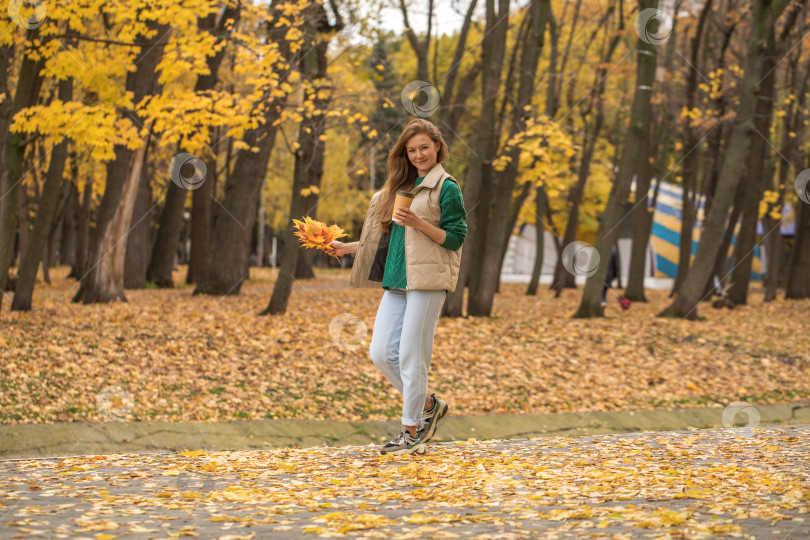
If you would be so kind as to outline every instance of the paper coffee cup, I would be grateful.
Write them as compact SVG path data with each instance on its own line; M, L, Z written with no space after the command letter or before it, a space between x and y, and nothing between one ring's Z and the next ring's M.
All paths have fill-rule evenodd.
M394 215L399 207L405 207L410 208L414 197L412 193L405 191L400 191L396 192L393 210L392 219L393 221L398 223L394 216Z

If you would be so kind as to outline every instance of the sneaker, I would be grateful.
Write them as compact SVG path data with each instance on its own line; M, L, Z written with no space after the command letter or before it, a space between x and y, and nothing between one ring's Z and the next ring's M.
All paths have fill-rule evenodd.
M448 413L448 406L445 401L437 397L434 392L431 396L434 402L433 406L430 410L425 412L422 421L418 434L419 439L424 443L429 442L433 437L439 425Z
M381 454L410 454L415 453L420 454L424 454L426 450L422 442L418 437L414 437L403 427L400 432L387 444L381 448Z

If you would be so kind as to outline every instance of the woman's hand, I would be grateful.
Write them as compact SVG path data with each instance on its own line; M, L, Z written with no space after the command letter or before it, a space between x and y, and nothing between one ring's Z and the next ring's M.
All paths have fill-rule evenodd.
M424 233L435 242L439 244L443 244L446 238L446 231L429 223L417 215L409 208L399 207L394 214L399 224L402 225L412 227Z
M416 214L409 208L403 207L399 207L395 212L394 216L398 224L415 228L423 231L424 225L428 223Z
M337 240L335 240L328 244L334 251L333 255L340 256L347 254L354 253L358 251L359 242L344 243Z

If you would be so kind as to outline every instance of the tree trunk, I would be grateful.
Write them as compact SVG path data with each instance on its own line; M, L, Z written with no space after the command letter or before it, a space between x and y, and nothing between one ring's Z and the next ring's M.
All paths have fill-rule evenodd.
M697 192L695 170L688 170L689 165L685 159L684 164L684 177L681 196L681 204L682 208L679 238L679 246L678 265L670 296L675 295L688 271L691 261L694 232L699 206L700 197ZM695 146L692 153L697 154Z
M504 237L501 244L501 252L499 258L499 263L498 267L499 271L497 283L500 284L500 276L503 268L503 264L508 249L509 241L516 226L520 211L528 198L532 187L530 183L525 183L522 187L520 193L516 196L511 209L507 218L507 223L504 229ZM499 293L499 286L495 291Z
M433 0L428 0L428 10L427 14L428 20L428 24L423 43L420 43L409 21L407 9L404 0L399 0L399 6L403 16L403 20L405 28L405 34L417 60L417 76L419 80L429 82L428 67L428 57L431 35L431 28L433 12Z
M14 50L14 43L7 45L0 44L0 310L1 310L8 279L8 270L11 265L10 261L6 264L5 260L8 250L13 250L14 234L6 234L16 227L16 214L13 218L8 214L11 209L8 205L8 201L16 200L9 197L11 187L5 164L5 150L7 142L8 130L12 115L12 98L8 87L9 69L12 65Z
M126 237L130 226L149 137L151 133L151 122L147 128L147 133L143 138L141 147L133 153L125 169L121 166L127 172L123 182L115 182L121 184L116 190L121 194L115 209L107 210L109 217L104 219L106 205L102 202L99 222L93 236L92 255L88 262L92 265L82 279L82 284L73 301L87 304L91 303L108 302L116 300L126 301L123 285L124 279L124 267L126 248ZM110 191L112 172L117 168L109 167L108 172L108 181L104 199ZM124 152L118 151L115 163Z
M677 290L688 270L691 260L693 233L697 210L697 182L700 139L691 124L691 119L685 118L683 122L683 169L681 227L679 241L679 252L677 273L673 285L672 294ZM690 68L686 86L686 98L684 107L689 110L695 107L699 71L698 66L699 53L707 19L712 10L712 0L707 0L700 14L696 31L691 43L689 64Z
M15 252L20 255L26 251L29 244L31 229L29 215L29 198L26 183L23 177L17 190L17 214L18 218L17 227L17 231L18 237ZM29 152L29 158L24 160L25 165L24 169L31 170L30 164L35 162L34 152Z
M124 275L124 289L142 289L146 287L147 279L147 271L151 249L151 218L153 206L152 191L150 184L151 175L146 172L150 144L147 139L147 146L144 165L138 184L133 214L137 220L132 226L127 237L125 254Z
M682 285L691 264L692 244L692 234L695 224L701 192L703 199L703 213L704 217L708 215L712 205L719 180L721 160L723 156L723 142L730 127L724 123L720 123L714 130L709 133L707 140L707 148L704 154L703 174L700 188L694 185L692 204L683 208L695 213L690 215L688 220L684 216L681 237L681 255L679 262L678 271L671 294L673 298ZM735 22L726 27L721 27L719 34L721 38L720 50L716 52L707 47L706 55L718 59L714 70L725 70L725 55L730 46L732 35L738 23ZM714 101L717 118L725 118L727 114L727 92L721 84L719 95ZM709 278L713 275L725 275L717 268L723 268L725 263L725 254L724 254L706 276L707 290L711 283ZM684 227L688 228L687 234L683 233ZM682 243L688 238L688 244Z
M787 275L785 299L801 299L810 298L810 205L798 200L797 204L796 231L793 249L791 253Z
M469 273L467 278L468 296L468 313L470 299L479 289L482 265L484 254L488 251L486 230L489 230L490 213L488 208L482 208L482 204L476 210L475 228L482 233L474 235L471 242L469 231L465 244L469 243L476 255L474 258L470 257L472 262L469 267ZM492 167L487 167L482 176L481 200L487 201L491 201L493 198L490 179L492 171Z
M207 151L201 158L207 165L208 176L201 186L192 192L192 207L190 228L191 248L189 263L187 268L186 283L191 284L197 282L207 260L210 243L212 219L212 199L216 201L214 190L217 173L217 164L215 152Z
M8 132L9 121L22 109L36 104L42 84L41 72L44 66L44 58L33 59L27 47L18 75L15 93L13 101L8 98L7 84L8 69L12 53L11 49L3 47L0 56L0 94L6 98L0 104L0 136L5 137L4 144L0 151L0 309L1 311L8 275L8 271L14 259L15 245L15 234L17 227L17 207L18 187L22 180L22 165L24 149L24 134ZM39 40L39 29L28 29L26 33L26 47Z
M229 295L238 293L244 280L248 275L250 248L250 235L256 214L256 203L263 175L267 175L267 166L277 131L273 124L281 115L282 100L276 98L268 106L265 123L261 127L247 131L243 140L251 147L258 147L260 151L255 153L241 149L237 157L231 181L226 183L224 200L212 208L213 222L211 229L211 240L204 268L196 280L195 294Z
M736 240L733 257L731 283L728 293L730 300L737 305L746 304L756 239L756 231L759 218L759 207L764 188L772 183L771 154L770 143L765 137L770 137L772 113L775 95L776 62L781 59L776 58L775 28L772 23L767 29L766 48L762 62L761 73L765 73L755 92L754 132L751 136L751 147L747 155L748 187L744 192L741 211L743 216Z
M756 0L753 15L754 27L752 28L741 91L741 100L736 110L737 114L726 150L723 154L723 162L714 199L706 217L694 262L690 268L672 304L660 313L661 316L694 319L698 318L697 307L704 294L707 278L712 270L721 243L729 208L738 186L740 174L749 148L753 126L754 98L755 87L760 79L764 44L770 17L775 20L779 13L771 13L771 0Z
M313 219L317 220L317 214L319 195L312 188L319 190L323 174L324 146L321 141L317 141L310 156L311 164L306 169L301 189L311 188L309 194L302 197L301 216L308 215ZM316 252L308 249L299 253L294 274L295 279L311 279L315 278L313 263ZM318 70L313 76L313 81L319 84L330 85L326 72L325 50L321 62L322 68L314 67ZM323 133L323 125L326 118L321 114L313 116L309 123L310 129ZM325 111L329 108L328 100L320 99L315 95L308 98L313 101L316 110ZM291 219L296 215L291 213Z
M569 189L568 198L569 205L568 218L562 241L562 246L566 246L575 241L577 229L579 224L579 210L588 177L597 139L603 125L604 117L600 94L594 97L597 102L597 111L593 129L589 133L586 128L584 148L580 163L577 182ZM556 291L556 297L560 296L563 288L576 288L574 276L564 268L562 257L558 257L555 266L555 270L550 289Z
M703 294L701 296L701 301L709 301L714 290L713 277L717 276L722 288L725 288L729 282L730 269L728 265L730 248L740 216L742 208L744 195L746 173L744 172L739 186L727 221L728 225L723 232L719 248L717 251L713 269L705 275L705 282Z
M312 4L305 12L304 32L305 48L309 51L301 60L300 67L304 80L308 82L305 86L304 102L313 102L315 112L306 113L299 127L298 140L299 146L295 154L294 174L290 207L290 219L307 214L314 218L317 205L317 193L323 174L325 142L322 138L325 132L325 112L329 106L329 97L332 93L331 82L327 74L327 48L330 41L319 36L330 30L325 9L322 4ZM311 257L303 262L294 228L290 225L285 232L284 255L269 303L261 315L285 313L297 272L304 277L314 276L311 265L312 252L306 256ZM304 189L309 190L309 196L302 193Z
M66 208L71 193L70 186L70 182L63 182L59 192L55 211L54 211L49 233L43 253L43 259L42 263L43 273L43 282L51 284L49 268L57 263L58 259L58 239L61 234L61 230L64 218Z
M195 283L206 263L210 244L212 220L212 199L215 195L215 188L217 180L217 163L216 147L213 142L202 157L209 165L210 178L197 189L192 192L191 235L191 253L186 276L186 284ZM217 44L228 38L240 19L241 11L241 2L234 6L229 5L224 8L223 14L217 22L213 14L200 22L200 29L213 33L217 38ZM221 47L215 54L207 59L209 73L198 77L194 92L202 92L213 90L218 80L218 72L225 54L226 47ZM178 238L175 233L170 238Z
M501 70L506 43L509 9L509 0L498 0L498 10L495 9L495 0L486 0L486 26L482 43L482 101L466 179L463 194L468 217L468 235L465 244L472 245L476 243L478 215L481 210L480 199L483 184L484 168L491 168L491 163L497 152L498 133L494 129L497 98L500 90ZM448 293L443 309L444 316L458 317L462 315L464 292L467 283L473 256L478 256L478 249L463 249L457 285L454 292Z
M544 234L545 230L542 220L538 217L543 213L541 209L545 206L544 201L546 197L544 186L538 185L536 188L536 210L535 214L537 217L535 224L536 230L536 254L531 278L527 290L527 295L536 296L541 274L544 255Z
M149 136L151 125L146 130L147 134L138 150L134 151L122 145L115 146L115 158L107 167L107 177L105 190L90 244L90 256L88 260L88 271L83 275L80 288L74 298L73 302L93 303L126 300L124 293L124 266L127 236L129 232ZM156 69L163 55L164 47L155 46L160 39L164 39L169 27L150 21L149 26L155 33L140 50L135 61L136 71L127 73L126 92L133 92L133 104L138 104L148 95L153 95L159 90ZM142 124L143 120L138 118L138 122ZM143 216L137 216L137 221Z
M630 123L622 151L619 169L598 229L595 247L603 264L598 265L595 272L587 279L579 307L574 316L580 318L588 318L602 316L601 298L612 248L617 242L619 224L622 219L628 198L630 185L634 174L638 169L638 160L637 153L647 132L651 116L651 97L656 65L656 47L639 38L638 44L636 84L631 112ZM657 8L658 0L640 0L639 5L640 9Z
M476 290L471 291L468 310L470 315L479 316L490 316L495 292L498 286L502 261L501 254L502 250L497 248L503 244L503 239L507 234L508 220L515 182L517 177L521 147L517 145L509 150L511 160L503 171L493 173L493 188L494 199L491 199L491 217L487 229L478 231L486 236L488 249L483 253L480 281ZM550 0L532 0L528 11L529 23L528 40L523 46L520 62L520 77L518 95L513 111L514 115L510 133L511 138L524 130L529 116L527 109L535 89L535 78L541 50L543 46L547 15L550 9Z
M464 76L461 85L457 87L457 80L462 59L465 53L467 40L472 23L477 0L471 0L467 10L463 24L459 34L453 59L450 68L445 77L445 87L442 96L443 103L439 112L440 116L439 126L443 134L446 143L450 149L456 137L458 125L466 108L466 103L475 85L475 81L481 69L481 62L476 62Z
M60 193L62 185L62 179L68 152L69 139L65 138L52 148L50 163L42 189L30 242L21 256L18 279L12 304L12 310L19 311L30 311L37 272L44 251L47 247L47 242ZM65 103L72 101L72 79L68 78L59 82L59 100Z
M737 304L746 304L756 237L757 224L759 220L759 208L764 189L773 184L771 161L770 141L765 138L770 136L773 110L776 93L776 68L784 57L784 50L789 44L786 40L796 22L805 0L798 4L794 4L785 24L781 25L779 45L777 47L776 29L775 24L769 24L766 41L766 49L762 64L762 73L766 74L758 84L755 108L755 129L757 133L753 137L751 149L748 155L748 170L755 174L755 178L751 185L751 189L746 190L743 206L743 218L735 247L732 284L728 292L731 301ZM766 232L764 228L766 218L763 218L763 243L772 234L781 239L779 228L775 226ZM784 125L789 127L791 115L786 115ZM784 134L786 142L792 139L787 129ZM798 98L803 103L806 96L802 95ZM783 189L779 188L781 201Z
M89 265L87 264L89 248L89 242L90 226L92 211L93 185L91 178L86 178L82 198L77 214L76 241L76 254L74 264L69 276L80 280L86 271Z
M174 286L172 277L177 255L177 249L182 227L187 190L180 187L169 178L167 185L167 194L161 214L158 232L153 247L147 271L147 281L155 283L159 288L170 288ZM215 146L200 158L208 164L209 177L196 189L192 192L191 259L188 266L186 279L187 283L193 283L204 264L210 236L212 196L216 179L216 165L213 158L216 152ZM241 1L235 5L226 5L221 14L212 13L198 21L200 31L212 33L216 38L214 46L216 52L206 59L208 73L199 75L195 84L195 93L205 92L214 89L218 79L218 72L225 54L226 48L221 46L221 42L226 39L237 26L241 15ZM178 146L178 152L183 150Z
M309 250L299 253L296 266L294 273L294 278L297 280L303 280L314 279L315 275L313 267L313 260L315 253ZM314 216L313 219L317 219Z
M147 270L147 281L153 283L160 288L170 288L174 287L173 278L173 272L177 256L177 246L183 223L183 212L188 191L170 180L167 185L167 191L155 241Z
M59 261L60 265L65 265L73 267L75 263L76 247L76 219L78 203L78 193L75 182L77 178L75 174L71 174L72 179L68 184L68 188L70 192L64 214L62 232L60 240L60 254ZM70 156L71 164L75 163L76 156L74 154ZM71 171L73 172L74 167L71 167Z
M604 51L604 55L600 62L600 66L594 74L594 82L587 109L582 114L585 127L583 137L583 150L578 169L577 182L569 188L568 199L568 220L563 234L562 247L566 246L575 241L579 222L579 211L584 192L590 173L590 168L595 150L595 146L604 125L604 105L603 98L606 87L607 70L620 39L617 34L608 43ZM564 268L562 259L559 255L556 262L554 274L549 288L556 291L555 297L559 297L563 289L576 287L574 275L570 273ZM591 129L588 129L587 117L595 109L595 118ZM612 5L607 8L604 19L605 21L616 8ZM577 6L574 17L578 17L579 5ZM569 51L566 51L566 56L563 61L564 65Z
M197 286L193 294L229 295L238 293L244 280L248 277L251 235L252 228L255 221L257 204L261 185L267 173L269 159L278 130L277 124L287 97L286 92L276 92L284 95L272 98L266 105L263 124L246 132L243 139L247 145L247 149L239 150L232 174L225 180L224 199L212 207L212 219L210 241L205 265L199 275L194 276ZM283 66L293 63L293 54L290 50L290 43L285 37L291 27L282 21L268 24L268 38L279 44L281 55L277 69L279 74L278 86L286 83L291 70ZM270 9L270 16L277 20L283 18L282 10L285 3L273 5ZM259 152L251 151L256 146Z
M778 197L776 203L768 207L762 219L766 245L767 265L764 281L766 291L764 301L769 302L776 299L777 289L781 282L786 256L783 237L781 233L781 219L777 220L771 217L771 211L776 210L782 215L786 188L791 165L795 165L795 170L803 169L798 150L798 141L804 140L805 127L804 123L806 116L803 111L805 107L807 82L810 75L810 68L805 69L803 76L799 76L797 68L801 51L795 51L790 57L787 87L792 89L793 93L797 98L795 104L787 105L782 137L781 157L777 185ZM791 131L795 136L791 137Z
M625 292L625 296L628 300L638 302L646 302L644 283L649 241L653 221L654 211L648 204L648 197L652 176L652 167L650 163L650 157L651 133L643 140L639 157L635 195L635 203L631 211L632 227L632 241L629 272ZM621 265L619 265L616 277L621 281Z

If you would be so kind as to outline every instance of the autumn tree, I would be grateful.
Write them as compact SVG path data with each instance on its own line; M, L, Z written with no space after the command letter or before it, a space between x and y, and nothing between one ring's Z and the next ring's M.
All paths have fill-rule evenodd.
M56 213L56 209L62 187L62 179L68 155L69 139L65 138L54 146L38 204L38 209L32 233L32 237L21 257L19 268L19 276L12 305L12 310L30 310L38 266L42 260L43 253L48 247L47 242L49 238L52 226L52 219ZM58 99L65 103L72 101L73 97L73 82L71 77L59 82L58 89ZM43 271L47 276L48 257L43 263Z
M476 234L487 235L484 244L490 246L505 246L514 224L507 216L514 212L512 194L518 174L520 148L515 139L526 129L531 110L530 103L535 90L535 81L536 73L550 11L550 2L546 0L533 0L526 13L527 37L522 49L519 64L518 94L512 110L512 118L509 130L511 140L504 152L504 167L496 167L490 179L491 184L485 184L485 197L491 201L489 205L481 205L478 210L479 216L491 209L491 215L479 223ZM468 311L471 315L491 315L493 301L500 275L504 249L488 249L478 253L482 256L481 275L477 289L471 293L469 302ZM521 206L523 201L519 198L516 206ZM523 200L529 191L525 189Z
M774 105L777 95L776 80L778 75L777 64L793 45L793 40L789 38L803 8L802 3L794 3L785 15L786 20L777 36L776 20L778 13L769 19L763 45L764 49L760 71L763 75L757 84L754 92L755 106L750 150L746 159L745 184L741 184L738 188L741 192L741 209L742 217L734 249L730 286L728 292L729 299L736 304L746 304L756 240L756 231L760 218L760 204L765 189L772 181L770 137Z
M133 111L126 111L128 115L140 129L141 147L135 149L119 144L115 149L115 159L107 165L106 186L90 243L89 269L81 279L81 286L73 301L87 303L124 300L124 263L126 251L126 238L132 223L132 215L146 155L148 139L151 135L151 123ZM157 85L158 66L163 56L166 35L170 30L169 22L149 21L144 25L142 32L134 35L143 38L144 43L140 47L134 61L135 71L127 74L126 91L133 94L133 103L138 104L148 96L159 92ZM136 221L144 216L136 216Z
M736 109L738 121L732 126L727 149L723 154L723 165L720 170L717 189L713 202L704 223L701 238L695 258L678 291L674 300L660 315L670 317L697 318L697 308L711 276L726 227L727 215L738 186L740 175L750 144L753 127L754 95L762 74L761 70L768 28L787 5L786 0L756 0L752 17L753 22L745 64L745 69L740 91L741 98Z
M583 126L582 131L581 153L577 167L577 181L569 188L567 196L567 219L563 235L558 247L558 257L550 288L559 296L563 288L575 286L573 274L563 267L562 248L574 242L580 225L579 217L587 183L591 176L591 169L598 141L605 124L604 96L607 86L608 69L612 66L611 62L621 40L621 33L617 31L604 43L597 69L594 74L593 85L586 98L581 100L579 108ZM612 19L616 19L619 29L623 28L622 13L617 11L618 2L613 2L606 9L598 24L591 34L591 41L596 41L597 36Z
M173 287L172 272L175 266L176 250L182 224L184 205L189 191L169 177L166 183L166 192L165 201L160 217L159 226L147 269L146 279L160 287ZM227 50L227 40L238 24L243 4L239 1L234 4L227 3L217 12L212 12L199 19L198 26L200 31L210 33L215 39L213 46L214 53L206 58L207 72L198 75L194 89L194 94L211 94L219 80L219 70ZM192 191L192 261L189 265L187 278L187 282L193 282L194 269L202 266L208 242L211 221L210 212L213 182L213 178L208 178ZM208 171L212 177L216 175L216 148L211 146L219 141L212 140L214 131L210 130L211 136L202 154L202 160L212 165ZM197 126L200 130L209 131L205 126Z
M0 54L0 91L5 98L0 104L0 140L3 144L0 150L0 206L0 310L8 277L8 272L14 258L15 234L17 227L17 192L22 181L23 154L27 143L25 133L18 131L10 131L10 121L23 109L33 106L37 101L42 83L42 71L45 61L39 49L44 45L40 36L40 27L26 29L25 50L18 76L13 100L9 99L8 74L13 47L11 43L3 42ZM8 29L3 34L9 39L15 33L13 24L5 19L2 23Z
M587 279L579 307L574 317L583 318L602 316L601 297L612 249L617 239L619 222L625 217L624 213L633 176L639 169L639 161L650 159L639 150L646 148L642 140L650 135L648 130L651 117L651 104L650 100L654 78L657 53L656 48L645 28L639 35L637 43L637 58L636 81L629 125L623 147L618 171L597 232L595 249L599 256L599 260L603 261ZM657 10L658 0L640 0L638 4L640 13L646 9Z
M301 7L294 2L283 2L269 7L267 26L267 48L262 59L263 66L273 78L268 78L262 86L262 100L255 106L262 111L262 119L244 132L231 174L224 185L224 199L213 208L211 234L205 265L198 279L195 294L236 294L247 277L250 260L250 233L256 218L260 190L266 174L271 151L275 143L283 108L292 89L289 80L293 73L299 76L295 67L302 52L300 40L302 34L298 20Z
M443 309L443 314L447 316L462 316L464 293L470 276L472 263L485 252L486 234L478 234L478 230L486 231L486 215L480 209L484 183L489 181L491 170L491 163L496 157L499 136L496 125L497 98L501 87L502 71L507 35L510 5L509 0L498 0L497 9L495 0L486 0L485 28L481 52L482 61L481 98L481 107L476 126L463 194L468 218L468 234L462 256L456 290L448 294Z
M295 163L290 206L290 216L306 214L314 217L322 177L325 146L325 125L330 98L333 91L331 82L327 74L327 49L329 44L328 35L341 29L344 23L335 9L336 26L329 23L325 7L321 2L313 2L304 12L304 28L303 33L304 53L300 58L299 70L303 77L304 89L303 103L297 141L295 149ZM296 268L301 266L302 257L312 256L300 253L294 232L291 227L285 234L284 250L278 276L268 306L261 314L276 314L285 312L296 274Z

